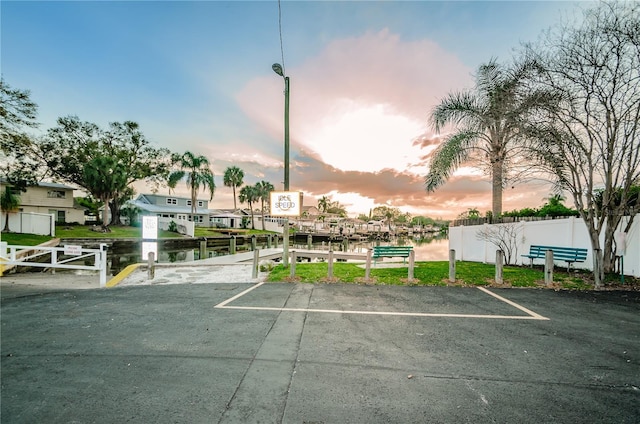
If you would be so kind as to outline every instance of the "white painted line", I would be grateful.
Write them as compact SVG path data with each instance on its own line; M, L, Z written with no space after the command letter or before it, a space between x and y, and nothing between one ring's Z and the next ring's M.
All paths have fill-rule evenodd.
M223 308L229 303L235 300L248 293L264 284L264 282L261 282L256 285L234 296L227 300L222 302L214 307L215 308Z
M547 318L539 316L520 316L498 315L455 314L429 313L388 312L378 311L337 310L319 309L289 308L263 307L237 306L218 306L216 308L243 310L268 311L287 312L314 312L325 313L348 314L373 315L396 316L432 317L474 318L485 319L503 319L526 320L547 320Z
M540 320L549 320L549 319L538 314L518 304L496 294L483 287L476 287L486 293L524 312Z
M324 313L347 314L394 316L431 317L472 318L483 319L502 319L525 320L550 320L518 304L496 294L482 287L476 287L480 290L528 314L527 316L497 315L463 314L427 313L372 311L344 310L319 309L297 308L289 308L241 306L227 306L227 305L264 284L266 282L261 282L213 307L215 308L226 309L264 311L291 312L313 312Z

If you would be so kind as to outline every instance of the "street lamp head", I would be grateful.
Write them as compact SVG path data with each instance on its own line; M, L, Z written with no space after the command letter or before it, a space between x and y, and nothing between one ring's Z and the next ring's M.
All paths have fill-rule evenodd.
M278 63L274 63L272 66L273 71L277 74L283 77L284 77L283 69L281 65Z

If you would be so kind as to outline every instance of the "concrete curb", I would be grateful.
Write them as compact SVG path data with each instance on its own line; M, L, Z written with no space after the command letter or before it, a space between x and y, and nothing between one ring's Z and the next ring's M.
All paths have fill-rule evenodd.
M109 288L114 287L124 280L128 276L134 271L138 268L145 264L139 263L133 264L126 267L110 280L107 282L106 287Z

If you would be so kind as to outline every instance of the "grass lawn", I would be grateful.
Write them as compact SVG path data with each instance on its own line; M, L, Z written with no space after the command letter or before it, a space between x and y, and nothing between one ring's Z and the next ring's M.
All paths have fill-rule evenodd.
M91 231L91 226L84 226L80 225L68 226L64 225L62 226L56 226L56 234L55 238L65 239L84 238L137 238L141 237L141 227L119 226L110 226L111 232L104 233ZM30 234L14 233L0 233L1 240L11 245L23 245L28 246L37 245L52 239L53 237ZM183 236L177 233L160 230L158 233L158 238L178 238Z
M140 238L142 233L141 227L123 226L111 226L108 228L112 231L104 233L91 230L92 226L76 225L78 226L56 226L56 237L61 239L76 238ZM158 235L159 238L179 238L184 236L174 232L159 230Z
M0 241L5 242L10 245L34 246L48 241L52 239L52 237L32 234L8 233L0 233Z
M448 261L435 261L433 262L416 262L414 270L414 282L407 281L408 267L396 268L385 268L371 269L371 282L364 282L365 269L354 263L334 263L334 277L331 281L327 278L328 270L328 263L297 263L295 281L308 283L319 282L331 282L390 285L410 285L433 286L459 285L480 286L494 285L495 265L471 262L456 262L456 284L448 282L449 266ZM514 266L504 266L503 271L504 284L500 287L544 287L544 277L542 269ZM554 288L573 289L591 289L593 285L589 283L589 273L570 274L556 270L554 274ZM277 265L269 274L268 281L274 282L283 281L291 281L289 270L282 265Z

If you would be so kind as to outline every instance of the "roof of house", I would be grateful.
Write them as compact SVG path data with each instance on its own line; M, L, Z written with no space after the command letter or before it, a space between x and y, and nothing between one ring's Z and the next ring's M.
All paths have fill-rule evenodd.
M192 212L191 206L160 205L158 205L137 201L139 200L131 200L126 203L142 210L154 213L166 213L187 214L191 214ZM195 213L198 215L209 215L214 214L219 211L210 209L200 208L195 208Z
M76 190L76 188L74 187L63 184L50 182L39 182L37 185L38 187L55 188L71 190ZM8 181L4 178L0 178L0 183L4 184L8 184Z

